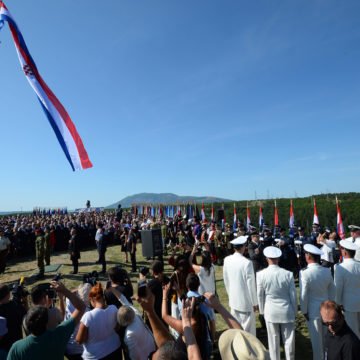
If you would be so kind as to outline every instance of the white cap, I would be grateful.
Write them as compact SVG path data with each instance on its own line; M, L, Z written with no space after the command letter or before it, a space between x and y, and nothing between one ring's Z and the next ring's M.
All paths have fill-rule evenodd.
M339 244L341 244L339 245L345 249L355 251L360 249L359 246L358 247L355 243L345 240L341 240Z
M242 245L246 243L248 238L245 236L240 236L236 238L229 242L232 244L235 245Z
M273 246L269 246L264 249L263 253L265 257L273 259L281 257L282 253L282 251L278 248Z
M304 251L311 254L316 255L323 255L323 251L318 248L314 245L310 244L305 244L304 247Z
M348 227L350 230L351 231L356 231L360 230L360 226L354 225L348 225Z

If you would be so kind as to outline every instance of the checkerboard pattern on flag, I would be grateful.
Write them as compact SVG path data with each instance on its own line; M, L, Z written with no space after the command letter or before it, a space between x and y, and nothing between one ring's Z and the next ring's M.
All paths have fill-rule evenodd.
M3 2L0 0L0 23L3 25L6 20L10 29L21 66L26 77L29 83L35 92L37 96L42 108L45 113L66 156L73 170L79 170L91 168L92 164L85 149L81 138L77 131L75 126L64 107L42 78L38 70L34 61L29 52L24 39L14 19Z
M319 226L319 221L317 209L316 204L315 197L314 199L314 213L313 220L313 224L318 224Z
M336 196L336 200L337 216L337 231L338 235L341 239L345 239L345 233L343 224L342 219L340 207L337 197Z

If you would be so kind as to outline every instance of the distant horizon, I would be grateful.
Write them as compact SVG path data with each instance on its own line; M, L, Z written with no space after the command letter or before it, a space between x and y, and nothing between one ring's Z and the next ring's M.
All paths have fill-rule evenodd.
M251 202L256 201L265 201L283 199L300 199L309 197L324 196L334 196L344 194L355 193L360 193L360 191L349 191L347 192L342 192L311 194L303 196L291 197L286 196L278 197L263 198L241 199L232 199L228 200L224 199L224 202L238 202L247 201ZM77 209L86 208L86 199L83 206L67 207L69 206L34 206L30 209L1 210L0 211L0 215L8 213L15 213L20 212L27 213L32 212L35 208L46 209L60 209L65 208L69 211L73 211ZM218 198L217 196L207 195L179 195L175 193L171 192L172 194L184 197L203 197ZM107 205L100 205L91 203L91 207L96 208L106 208L112 204ZM125 198L135 196L141 194L145 194L145 192L129 195L122 199L114 202L112 203L122 202ZM170 194L168 193L158 193L146 192L146 194L152 194L156 195L163 194ZM341 201L341 198L338 199ZM141 203L138 204L141 205Z

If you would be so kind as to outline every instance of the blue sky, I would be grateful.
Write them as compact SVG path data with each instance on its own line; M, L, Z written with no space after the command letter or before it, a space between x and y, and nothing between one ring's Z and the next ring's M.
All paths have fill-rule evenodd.
M297 1L235 1L125 0L88 1L8 0L6 4L18 24L42 76L69 112L82 138L94 167L81 172L72 171L33 92L22 73L7 24L0 33L0 126L2 157L0 196L0 210L31 209L35 206L57 206L82 207L89 198L95 206L107 205L137 192L172 192L182 195L210 195L238 200L258 198L307 195L328 192L360 191L359 143L360 119L360 1Z

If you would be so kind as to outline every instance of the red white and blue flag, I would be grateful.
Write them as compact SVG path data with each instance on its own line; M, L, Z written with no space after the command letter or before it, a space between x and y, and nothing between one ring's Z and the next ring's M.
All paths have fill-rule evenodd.
M250 229L251 222L250 213L250 209L248 205L248 202L247 204L247 212L246 225L248 232Z
M259 227L261 230L264 224L263 210L261 206L259 208Z
M336 200L337 216L337 231L338 235L341 239L345 239L345 233L343 224L342 219L340 207L337 197L336 196Z
M15 45L19 60L22 68L28 81L35 92L43 109L70 164L73 170L78 170L90 168L92 164L85 149L82 141L73 122L64 107L50 89L42 78L28 50L23 37L14 19L3 2L0 0L0 30L5 21L8 23Z
M214 209L213 205L212 203L211 212L211 221L214 221L215 220Z
M201 214L201 220L204 221L206 220L205 211L204 207L204 203L202 203Z
M275 199L274 212L274 227L277 226L279 226L279 218L277 204Z
M233 226L233 231L235 232L237 228L237 216L235 202L234 204L234 211Z
M313 220L313 224L318 224L319 226L319 221L317 209L316 204L315 197L314 199L314 213Z
M290 209L289 226L291 230L294 227L295 221L294 213L293 204L292 200L290 200Z

